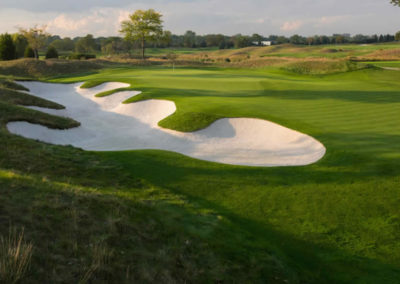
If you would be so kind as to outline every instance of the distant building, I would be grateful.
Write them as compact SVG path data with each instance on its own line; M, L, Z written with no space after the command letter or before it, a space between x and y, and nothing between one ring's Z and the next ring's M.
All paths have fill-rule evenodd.
M259 42L255 41L251 43L254 45L261 46L270 46L274 43L271 41L261 41Z
M266 46L271 46L273 44L272 41L263 41L262 40L261 45Z

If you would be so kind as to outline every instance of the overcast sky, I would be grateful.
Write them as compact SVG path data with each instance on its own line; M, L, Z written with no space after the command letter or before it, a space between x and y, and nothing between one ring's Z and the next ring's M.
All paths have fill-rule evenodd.
M118 35L119 23L137 9L145 9L152 8L163 13L164 27L176 34L182 34L187 30L192 30L199 34L220 33L231 35L239 33L246 34L259 33L263 35L277 34L284 35L292 35L297 33L305 36L319 34L348 33L379 34L394 33L400 30L400 8L392 6L389 0L263 0L61 0L0 0L0 33L8 32L13 33L20 27L29 27L35 24L47 25L49 33L70 37L86 35L90 33L96 36Z

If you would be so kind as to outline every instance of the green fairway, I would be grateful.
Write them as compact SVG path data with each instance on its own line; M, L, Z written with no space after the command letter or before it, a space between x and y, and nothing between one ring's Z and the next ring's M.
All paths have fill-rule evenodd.
M216 270L200 279L205 282L219 280L215 275L233 273L239 281L247 278L238 270L247 269L251 273L250 282L281 282L282 278L268 279L267 275L283 275L293 283L396 283L400 277L400 90L399 71L377 69L373 68L331 75L309 76L290 73L277 69L178 68L174 70L168 67L126 67L100 70L96 73L79 77L55 78L50 81L63 83L86 81L90 87L105 81L125 82L143 93L128 102L155 98L171 100L176 103L177 112L159 123L164 127L184 131L192 131L203 128L220 117L252 117L266 119L310 135L322 142L327 150L326 156L316 164L302 167L259 168L233 166L200 161L174 153L159 151L136 151L87 153L66 147L48 146L6 134L3 124L10 119L2 117L1 139L13 150L10 140L23 144L26 152L32 143L36 151L57 152L53 166L39 166L28 171L11 153L0 156L0 166L6 171L0 175L2 183L10 182L9 170L35 175L36 180L43 175L54 181L63 180L57 176L64 162L71 175L84 176L71 179L73 183L96 188L101 193L112 191L113 184L107 178L115 177L119 199L141 201L151 199L148 187L156 188L154 195L157 200L166 193L170 202L186 204L182 209L174 209L178 221L169 219L167 210L161 207L158 218L164 214L166 222L182 229L171 230L171 234L182 232L197 237L200 249L209 245L216 253L216 261L208 263L209 267L217 263ZM218 266L220 259L232 259L233 265L242 264L236 269L222 271L223 265ZM147 186L137 186L132 190L132 179L140 179ZM196 230L196 222L205 222L204 228ZM96 171L107 176L96 180ZM107 172L107 164L119 172ZM85 164L80 164L77 157L84 157ZM80 167L87 169L89 175L79 171ZM185 209L190 211L185 223ZM18 155L24 155L24 150L17 150ZM70 164L68 157L75 157ZM140 214L145 214L139 205ZM198 258L207 259L207 255Z

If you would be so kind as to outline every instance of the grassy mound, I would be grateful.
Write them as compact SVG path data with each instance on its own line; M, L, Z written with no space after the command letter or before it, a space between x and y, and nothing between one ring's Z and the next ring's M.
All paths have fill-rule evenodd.
M353 71L363 69L367 67L366 65L346 60L339 60L317 59L308 59L304 60L300 60L293 62L285 64L281 69L291 72L299 74L307 74L311 75L328 74L341 73Z
M0 62L0 75L18 77L22 78L41 79L43 78L60 76L68 74L93 72L102 68L106 65L104 62L96 60L91 61L67 60L40 60L30 59L21 59L9 61L4 61Z
M181 112L177 111L172 115L162 120L158 124L162 127L172 129L183 132L190 132L205 128L218 119L223 118L216 115L212 115L204 113L192 112Z

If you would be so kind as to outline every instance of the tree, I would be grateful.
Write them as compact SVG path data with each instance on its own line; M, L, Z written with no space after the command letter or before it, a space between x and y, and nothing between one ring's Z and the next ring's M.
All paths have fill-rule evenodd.
M252 44L251 41L250 37L241 35L242 34L238 34L234 36L233 35L233 40L235 48L241 48L249 46Z
M51 45L55 47L57 50L68 51L73 51L75 47L75 43L70 39L72 38L67 37L66 38L60 39L58 39L52 42Z
M391 0L391 2L393 5L400 6L400 0Z
M307 39L305 39L299 35L297 34L294 35L289 38L290 43L295 44L305 44L306 40Z
M335 35L335 43L340 44L344 43L344 36L340 35Z
M34 53L36 59L39 59L39 52L38 54L39 49L43 47L45 44L46 40L49 35L49 34L45 32L46 28L45 26L41 27L35 26L33 28L27 29L20 28L19 31L27 40L30 47L33 49Z
M163 31L160 37L159 38L159 45L161 45L163 47L169 47L171 44L172 37L172 33L169 31Z
M49 46L49 47L46 53L46 59L54 59L59 57L58 53L55 47L53 46Z
M16 33L12 35L13 41L15 45L16 51L16 58L20 58L24 57L24 52L28 45L28 43L25 37L22 35L18 33Z
M254 33L251 37L251 41L254 43L257 43L257 45L261 45L262 40L263 42L264 37L260 35L255 33L255 35Z
M88 34L85 37L81 38L76 42L75 47L76 52L81 53L91 53L96 51L97 49L98 51L98 46L93 36L94 35Z
M398 31L395 36L395 40L398 41L400 41L400 31Z
M33 49L29 46L27 46L24 53L24 57L27 58L35 58L35 55Z
M15 46L12 39L11 35L7 34L4 34L0 35L0 60L11 60L16 58L16 51Z
M151 41L156 41L162 34L163 30L161 17L163 16L152 9L147 10L138 10L129 16L129 20L123 21L121 24L121 28L120 32L124 35L126 40L131 41L139 41L141 45L142 51L142 58L145 59L145 52L146 42Z
M195 44L196 42L196 33L190 30L186 32L184 36L184 46L190 48L192 48L196 46Z

